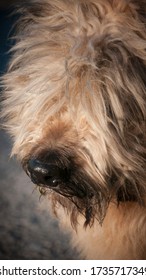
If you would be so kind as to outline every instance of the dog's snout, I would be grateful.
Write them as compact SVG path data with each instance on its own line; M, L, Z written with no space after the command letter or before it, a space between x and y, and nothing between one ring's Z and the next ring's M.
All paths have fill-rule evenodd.
M57 186L65 180L67 174L66 174L67 172L65 168L57 166L57 164L47 163L39 160L35 158L28 160L28 171L30 175L31 179L35 184L39 185L43 185L52 187L56 187Z

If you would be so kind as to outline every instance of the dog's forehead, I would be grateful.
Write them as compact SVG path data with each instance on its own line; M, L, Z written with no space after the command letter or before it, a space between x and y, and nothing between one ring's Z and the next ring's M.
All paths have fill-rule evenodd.
M145 113L145 86L144 82L145 76L145 27L139 11L146 8L143 0L140 5L137 1L127 1L123 0L119 1L106 0L74 1L53 1L47 0L43 1L42 9L40 15L36 11L40 5L40 1L31 1L27 8L19 26L18 39L14 50L14 54L10 65L9 72L4 78L6 98L4 102L5 109L2 113L8 117L7 125L14 136L19 135L19 139L26 138L30 143L32 138L37 139L43 135L44 127L48 127L48 131L59 122L70 123L69 131L74 126L81 135L86 131L86 135L91 134L97 139L102 137L105 140L111 133L108 124L120 135L123 128L123 120L128 120L128 122L137 122L136 115L142 118Z

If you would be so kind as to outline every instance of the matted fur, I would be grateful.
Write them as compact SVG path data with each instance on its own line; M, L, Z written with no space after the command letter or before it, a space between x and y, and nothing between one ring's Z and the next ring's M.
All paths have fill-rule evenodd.
M21 15L17 29L16 44L12 50L13 54L7 74L3 78L4 96L2 116L5 120L5 126L13 138L14 142L12 154L18 157L29 176L28 163L31 158L37 158L46 163L51 154L55 156L58 167L68 170L68 177L63 179L61 183L53 188L48 186L40 185L40 193L47 194L51 199L54 211L59 217L64 210L67 219L64 227L68 227L70 222L77 229L73 234L79 248L87 258L110 259L146 259L146 207L145 203L146 197L146 55L146 1L134 0L35 0L27 2L19 11Z

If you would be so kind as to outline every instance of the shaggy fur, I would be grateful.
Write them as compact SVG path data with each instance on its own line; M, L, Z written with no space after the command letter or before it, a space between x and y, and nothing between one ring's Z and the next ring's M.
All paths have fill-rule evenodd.
M31 0L18 11L21 15L17 29L16 42L8 72L3 78L4 96L2 116L5 120L5 125L14 140L12 155L17 155L27 173L34 183L38 185L41 193L48 195L51 200L54 211L63 220L64 228L73 227L73 241L81 252L83 257L97 259L146 259L146 114L146 4L145 0ZM50 176L45 178L46 184L41 182L30 170L29 166L35 158L47 169L50 163L56 168L59 179L54 181Z

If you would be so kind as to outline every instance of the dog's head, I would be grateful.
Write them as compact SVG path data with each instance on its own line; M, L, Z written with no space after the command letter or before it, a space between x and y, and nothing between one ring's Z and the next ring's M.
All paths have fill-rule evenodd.
M145 76L146 68L146 23L145 19L146 7L145 1L129 0L90 0L86 1L46 0L41 1L36 0L21 9L23 15L18 26L18 32L12 60L8 72L3 79L5 90L5 99L3 103L3 115L6 119L6 125L14 139L14 144L12 154L16 154L21 161L25 170L35 184L39 185L41 193L51 192L54 204L61 203L71 214L72 222L76 223L77 213L85 215L85 224L92 224L95 216L101 223L104 218L109 202L113 201L119 203L126 201L134 201L144 204L146 184L146 80Z

